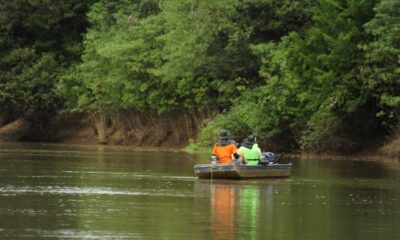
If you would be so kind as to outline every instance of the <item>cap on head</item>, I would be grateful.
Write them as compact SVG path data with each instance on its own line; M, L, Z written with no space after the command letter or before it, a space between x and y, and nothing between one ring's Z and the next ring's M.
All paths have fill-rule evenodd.
M254 135L250 135L244 139L243 140L242 146L246 147L247 148L251 148L254 146L252 145L256 143L256 137Z
M228 140L230 139L230 135L229 131L225 130L221 130L218 135L218 139L223 140Z
M249 142L253 143L253 145L256 141L256 139L255 135L249 135L247 138Z

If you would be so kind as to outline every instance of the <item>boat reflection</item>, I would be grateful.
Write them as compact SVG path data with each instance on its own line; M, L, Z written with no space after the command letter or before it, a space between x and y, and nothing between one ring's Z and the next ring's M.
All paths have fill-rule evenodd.
M235 211L234 213L236 199L235 194L235 186L233 185L213 184L211 187L211 219L213 235L213 239L234 239L234 219Z
M282 182L270 181L199 181L195 184L198 191L202 191L204 195L210 190L210 220L212 232L212 239L218 240L221 239L258 239L264 236L258 236L260 232L258 229L263 228L267 228L266 223L273 215L274 201L274 193L278 191L277 189L287 188L289 186L283 186Z

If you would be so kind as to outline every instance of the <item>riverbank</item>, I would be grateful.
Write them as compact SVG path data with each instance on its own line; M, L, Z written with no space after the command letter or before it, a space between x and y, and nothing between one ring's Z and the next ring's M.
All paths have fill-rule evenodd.
M379 152L386 156L390 156L391 157L400 159L400 135L398 135L398 136L391 140L380 149Z
M38 126L26 120L20 118L2 125L0 125L0 142L42 142L64 144L95 145L124 146L150 147L169 148L184 148L188 143L190 138L193 138L197 133L199 124L192 122L195 120L200 121L194 116L179 116L160 119L156 119L151 116L147 119L137 119L135 115L122 117L120 116L113 118L109 116L78 114L70 114L57 116L52 118L43 126ZM136 122L131 122L126 119L131 119Z
M180 134L170 134L164 138L164 141L158 141L150 132L144 140L139 141L131 131L126 134L121 134L120 130L110 128L106 129L106 142L99 142L99 138L97 133L97 129L89 119L81 116L69 116L67 117L59 117L56 119L52 119L46 127L42 129L33 128L32 124L22 119L18 119L0 127L0 143L15 144L27 142L32 142L37 143L74 146L81 146L90 149L96 149L105 147L108 149L116 149L160 151L184 151L189 143L189 136L185 139L180 139L175 136ZM400 134L396 134L381 147L378 143L373 147L362 149L359 152L340 156L336 153L318 153L318 154L298 152L289 154L290 155L302 158L328 158L332 159L332 157L336 158L359 157L363 159L382 159L380 158L400 159ZM193 132L190 137L195 137Z
M35 127L29 122L23 119L18 119L0 127L0 142L41 142L73 144L79 144L92 145L97 144L95 132L91 128L87 120L78 118L74 119L68 118L61 120L59 119L50 121L46 127L42 128Z

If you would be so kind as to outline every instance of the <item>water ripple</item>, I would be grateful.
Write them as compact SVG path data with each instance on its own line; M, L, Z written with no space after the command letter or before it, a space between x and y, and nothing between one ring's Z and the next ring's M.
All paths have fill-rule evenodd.
M109 231L87 231L71 229L62 229L53 231L49 230L33 229L26 229L21 232L21 230L15 231L9 230L7 236L7 237L28 238L36 237L40 236L42 238L47 238L70 239L139 239L137 238L143 239L147 239L144 235L140 233L129 233L131 232L121 233Z
M175 197L191 197L194 195L192 193L188 193L164 192L156 189L152 190L155 192L120 190L116 190L111 188L81 187L50 186L42 187L34 187L24 186L20 187L12 186L6 186L4 187L0 187L0 195L30 194L31 193L43 195L48 194L59 194L64 195L68 194L77 195L108 195L119 196L123 195L128 196L152 196Z

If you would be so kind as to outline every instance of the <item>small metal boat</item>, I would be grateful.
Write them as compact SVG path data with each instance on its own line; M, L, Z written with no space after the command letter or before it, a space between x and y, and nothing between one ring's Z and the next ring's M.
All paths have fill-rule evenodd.
M229 164L198 164L194 165L194 171L197 176L202 179L206 178L211 179L236 179L259 178L266 178L289 177L291 172L292 164L290 163L286 164L274 163L276 164L260 165L251 165Z

